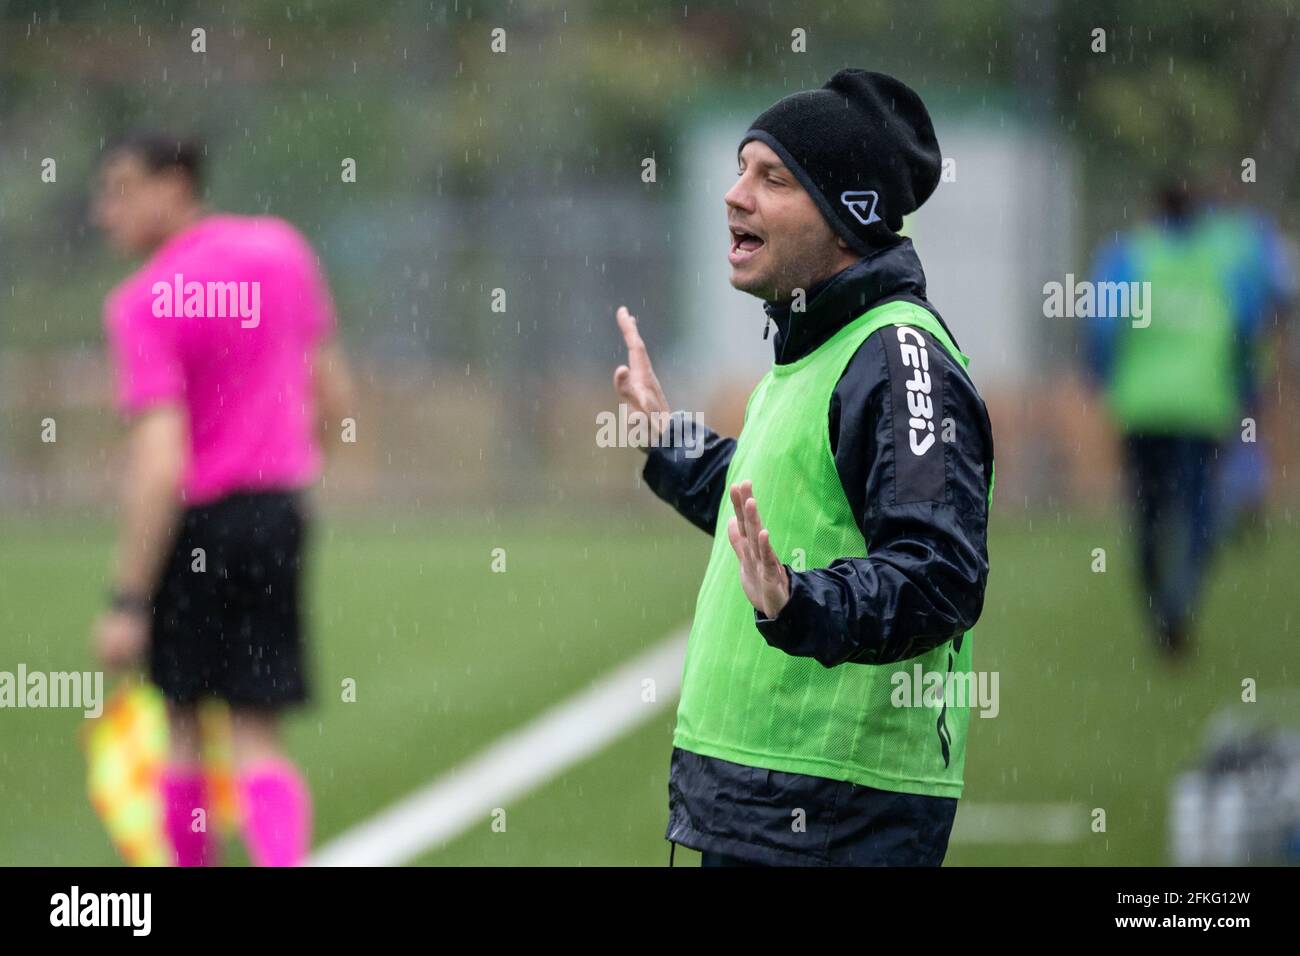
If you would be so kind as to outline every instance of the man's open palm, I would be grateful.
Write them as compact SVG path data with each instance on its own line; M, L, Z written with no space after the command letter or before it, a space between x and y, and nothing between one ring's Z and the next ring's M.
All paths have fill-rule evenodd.
M770 543L768 531L763 527L750 480L730 486L730 494L735 514L728 522L728 538L740 561L740 574L743 590L752 605L768 618L775 618L788 601L790 592L789 576Z

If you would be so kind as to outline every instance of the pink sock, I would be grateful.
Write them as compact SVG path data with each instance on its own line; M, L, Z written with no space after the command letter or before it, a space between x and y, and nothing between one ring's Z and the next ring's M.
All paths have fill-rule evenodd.
M283 759L270 759L248 766L239 776L238 782L243 832L252 862L257 866L298 866L304 863L310 839L311 817L311 797L305 782L293 763Z
M174 865L185 867L210 865L213 861L213 845L206 828L212 822L210 809L206 804L206 790L202 770L198 767L182 765L168 765L161 771L160 786L164 810L164 823L166 835L172 848ZM203 817L195 817L195 809L204 809ZM201 821L202 828L196 830Z

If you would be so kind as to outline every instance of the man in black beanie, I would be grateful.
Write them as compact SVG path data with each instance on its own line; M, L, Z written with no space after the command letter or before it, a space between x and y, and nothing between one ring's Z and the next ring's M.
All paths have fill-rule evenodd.
M732 286L765 300L766 323L775 323L774 364L754 390L739 439L723 438L670 411L633 318L624 307L617 313L630 358L613 376L620 399L650 418L652 439L643 478L656 494L715 539L689 639L670 773L668 840L701 850L703 864L938 865L943 859L962 787L969 708L975 702L960 692L972 686L970 630L981 612L988 571L986 529L993 477L992 437L986 410L965 369L967 359L925 294L925 277L911 243L898 232L938 185L942 154L920 97L895 78L859 70L842 70L821 89L789 95L757 118L740 141L738 182L726 193Z

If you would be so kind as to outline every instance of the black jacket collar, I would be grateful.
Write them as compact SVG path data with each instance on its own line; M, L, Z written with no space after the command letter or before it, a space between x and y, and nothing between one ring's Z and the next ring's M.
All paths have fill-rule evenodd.
M851 321L875 305L894 298L913 298L930 309L925 299L925 276L910 239L904 239L888 248L874 252L817 284L807 291L805 311L792 313L789 303L765 303L764 308L777 330L773 340L776 364L790 364L813 351Z

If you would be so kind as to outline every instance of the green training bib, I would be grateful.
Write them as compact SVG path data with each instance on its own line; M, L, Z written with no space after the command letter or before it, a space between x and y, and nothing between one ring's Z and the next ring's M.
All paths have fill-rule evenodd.
M890 791L956 797L962 792L969 707L915 699L916 674L971 673L972 632L904 662L881 665L849 663L827 669L811 658L792 656L768 645L756 627L753 608L741 588L738 560L727 537L727 523L733 512L729 497L724 497L689 639L673 744L685 750L750 766L852 782ZM774 365L754 389L727 476L727 485L750 479L775 552L784 563L807 569L826 567L837 558L864 556L869 552L840 482L830 445L827 422L830 397L853 354L876 331L906 325L927 331L965 367L969 363L934 316L915 304L897 300L872 309L846 326L812 353L789 365ZM905 682L914 706L897 706Z

